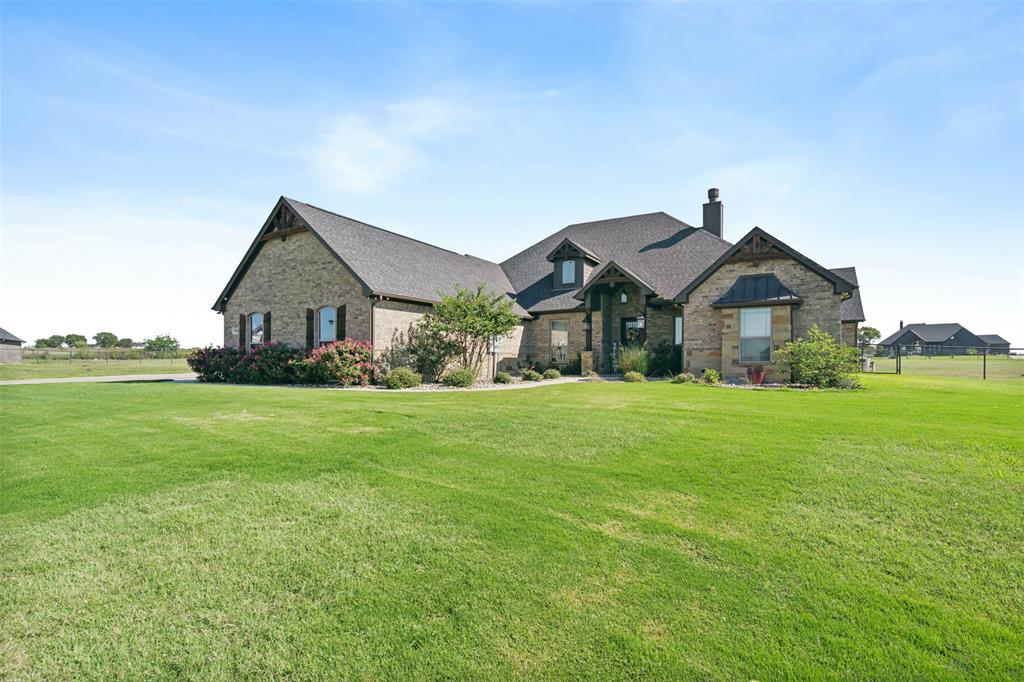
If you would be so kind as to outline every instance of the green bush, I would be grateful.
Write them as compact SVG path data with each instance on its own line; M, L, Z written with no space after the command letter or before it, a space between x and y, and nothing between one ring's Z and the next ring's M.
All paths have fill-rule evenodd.
M630 371L625 373L623 377L626 382L643 382L647 381L646 376L639 372L634 371Z
M498 372L494 378L494 383L501 384L508 384L512 383L512 376L507 372Z
M294 362L302 357L298 351L277 342L262 345L255 348L243 357L242 362L249 376L247 383L261 384L268 385L293 383L296 378L296 370Z
M691 373L687 372L683 372L675 375L670 382L676 384L692 383L696 383L697 381L696 377Z
M406 367L397 367L392 369L385 375L384 384L389 389L397 389L410 388L418 386L422 383L422 377L417 373Z
M578 357L564 365L561 369L561 373L564 375L581 375L581 359Z
M709 384L717 384L721 382L722 377L719 371L711 368L707 368L703 370L702 382Z
M808 338L787 342L779 352L780 359L789 364L793 382L820 387L849 387L857 367L857 352L855 348L839 344L827 333L821 330L815 325L808 331Z
M650 366L650 355L643 347L635 345L625 345L620 348L618 352L618 366L620 370L625 373L635 372L644 375L648 374Z
M476 373L472 368L466 367L458 367L447 372L442 379L442 383L451 387L471 387L476 381Z
M540 381L544 378L540 373L534 370L530 369L526 369L521 372L521 376L524 381L529 381L533 382Z
M543 379L549 380L558 379L562 377L561 373L558 369L550 368L545 370L543 374Z
M664 342L655 346L650 355L650 374L657 376L673 376L681 372L681 351L680 347Z

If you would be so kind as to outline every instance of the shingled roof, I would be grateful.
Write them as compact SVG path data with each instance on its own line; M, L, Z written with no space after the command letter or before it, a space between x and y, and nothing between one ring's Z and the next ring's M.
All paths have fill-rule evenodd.
M913 323L906 325L896 332L879 342L878 345L890 345L902 335L910 331L925 343L943 343L965 328L958 323L941 323L937 324Z
M0 328L0 342L17 343L24 343L24 340L17 337L13 334L9 332L2 328Z
M517 301L532 313L575 309L583 305L575 296L576 290L554 289L554 273L546 256L567 238L602 262L613 260L649 285L660 298L670 299L730 247L729 243L703 230L689 225L663 212L647 214L569 225L500 264L518 293Z
M1009 346L1010 342L1007 340L996 334L982 334L977 336L990 345L1005 345Z
M283 196L270 216L275 215L282 205L287 206L361 282L367 295L429 303L438 302L441 294L452 294L460 287L472 289L482 285L494 294L503 294L513 299L514 290L500 265L473 256L460 254ZM261 237L270 223L269 219L213 309L220 310L255 253ZM514 310L521 316L529 316L519 305L514 303Z
M862 322L866 319L864 314L857 275L855 267L845 267L843 268L834 268L830 270L840 277L853 284L858 286L853 292L851 297L842 301L841 308L841 317L843 322Z

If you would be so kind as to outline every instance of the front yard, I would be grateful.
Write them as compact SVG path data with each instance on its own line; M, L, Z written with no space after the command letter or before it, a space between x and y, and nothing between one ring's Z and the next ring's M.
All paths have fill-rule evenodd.
M79 677L310 678L601 678L964 677L1020 679L1024 672L1024 390L1020 382L868 376L866 392L734 391L698 385L574 383L523 391L401 394L216 385L92 384L0 387L0 677L50 679Z

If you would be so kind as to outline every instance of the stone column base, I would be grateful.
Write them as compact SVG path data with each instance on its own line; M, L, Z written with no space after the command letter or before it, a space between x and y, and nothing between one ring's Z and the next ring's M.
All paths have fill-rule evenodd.
M581 367L581 373L585 374L590 371L593 371L593 351L583 351L580 353Z

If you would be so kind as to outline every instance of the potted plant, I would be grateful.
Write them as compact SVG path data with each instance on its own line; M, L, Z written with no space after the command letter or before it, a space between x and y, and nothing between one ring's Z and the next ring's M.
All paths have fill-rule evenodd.
M757 364L759 365L754 365L748 368L747 375L751 383L755 385L759 385L763 383L765 376L763 365Z

